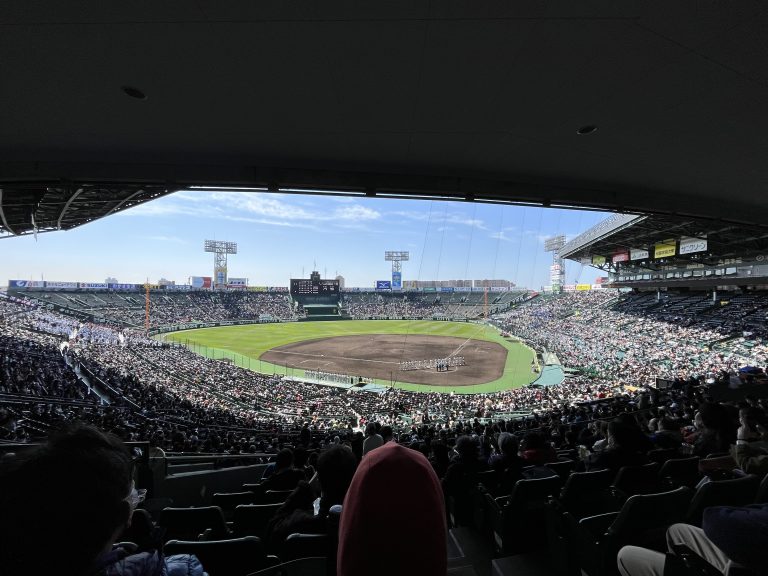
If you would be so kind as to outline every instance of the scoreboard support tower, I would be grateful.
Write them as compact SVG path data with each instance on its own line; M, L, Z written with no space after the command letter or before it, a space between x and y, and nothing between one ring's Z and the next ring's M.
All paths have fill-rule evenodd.
M391 290L402 290L402 267L401 262L409 260L409 251L385 251L385 261L392 261L392 271Z
M226 289L227 285L227 254L237 254L237 243L233 242L212 240L204 240L204 251L214 253L214 264L213 289Z

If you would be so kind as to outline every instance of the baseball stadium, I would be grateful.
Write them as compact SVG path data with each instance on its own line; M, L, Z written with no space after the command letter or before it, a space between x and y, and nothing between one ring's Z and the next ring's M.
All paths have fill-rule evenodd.
M68 576L755 576L768 574L768 199L766 7L757 2L368 3L323 2L65 3L12 1L0 10L0 118L0 575L61 573Z

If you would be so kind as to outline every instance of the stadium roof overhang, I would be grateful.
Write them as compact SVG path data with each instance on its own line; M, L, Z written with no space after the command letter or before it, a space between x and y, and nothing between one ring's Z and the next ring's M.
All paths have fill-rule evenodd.
M677 216L651 215L630 215L618 214L598 224L567 243L559 252L561 257L587 264L594 262L593 257L605 258L605 263L595 266L606 270L612 268L612 257L617 254L627 254L633 249L648 250L649 256L636 264L646 270L655 270L666 267L693 263L712 266L729 259L757 257L762 261L768 254L768 230L760 227ZM706 240L707 250L681 255L678 249L674 255L662 258L654 258L654 246L670 240L678 241L682 238L698 238ZM635 264L631 262L618 262L622 265Z
M196 186L248 187L257 189L525 203L712 218L763 227L768 220L768 105L768 53L764 43L768 9L760 0L738 2L574 0L503 2L401 0L366 2L298 0L291 2L120 2L113 0L69 2L9 0L0 7L0 186L3 191L0 231L9 234L72 227L170 191Z

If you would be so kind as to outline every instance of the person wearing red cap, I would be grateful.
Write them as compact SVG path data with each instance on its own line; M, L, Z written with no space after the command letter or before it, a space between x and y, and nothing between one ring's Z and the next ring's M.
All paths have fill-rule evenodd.
M431 465L423 454L394 443L389 443L368 453L358 467L344 501L340 523L337 576L416 574L420 576L445 576L447 571L447 556L446 543L447 533L444 500L440 483Z

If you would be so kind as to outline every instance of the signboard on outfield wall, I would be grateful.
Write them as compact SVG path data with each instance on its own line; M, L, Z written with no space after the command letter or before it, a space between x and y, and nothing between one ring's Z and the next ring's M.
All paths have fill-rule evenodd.
M634 261L639 260L648 259L650 255L648 250L642 249L630 249L630 260Z
M391 290L392 286L391 281L379 280L381 281L376 281L375 289L378 290Z
M27 280L9 280L9 287L14 288L43 288L45 285L45 281Z
M685 237L680 239L680 248L679 253L682 255L707 251L708 247L707 238L687 238Z
M665 241L655 244L654 249L654 258L662 258L674 256L676 253L676 244L675 240L665 240Z
M592 289L592 285L590 284L577 284L575 289L577 290L575 291L588 291Z

